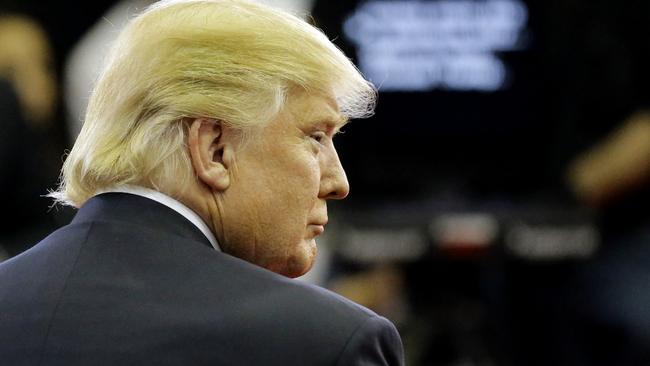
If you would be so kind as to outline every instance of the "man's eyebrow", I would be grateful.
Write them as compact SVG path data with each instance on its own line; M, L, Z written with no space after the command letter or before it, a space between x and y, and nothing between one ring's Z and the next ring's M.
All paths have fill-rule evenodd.
M338 116L334 118L329 116L321 119L315 119L320 122L313 124L321 128L326 128L332 130L335 135L340 132L341 128L345 126L349 122L349 118L342 116Z

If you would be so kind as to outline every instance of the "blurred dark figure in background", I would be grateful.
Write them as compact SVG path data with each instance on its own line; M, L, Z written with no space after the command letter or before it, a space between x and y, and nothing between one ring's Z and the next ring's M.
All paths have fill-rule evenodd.
M52 50L46 34L37 22L25 16L13 15L3 15L0 19L0 68L3 76L12 82L17 91L22 111L28 123L42 128L51 122L55 112L56 102L56 85L52 67Z
M0 131L0 188L2 192L14 192L14 178L23 166L22 156L20 148L25 145L21 144L23 134L26 127L18 106L18 102L11 84L4 80L0 79L0 113L2 120ZM2 234L0 238L0 261L9 256L8 250L12 250L14 246L12 241L12 237L16 223L14 213L21 212L22 209L11 199L9 203L10 215L3 215L3 220L0 220L0 229ZM8 195L8 198L13 198L13 195Z
M565 364L588 365L650 365L650 180L650 133L647 111L650 106L650 47L647 30L650 5L646 0L629 2L572 0L543 3L551 30L545 40L548 52L544 56L557 74L548 84L549 94L553 95L550 118L556 122L557 133L553 149L557 164L554 175L563 179L568 176L566 188L576 205L590 208L594 214L601 237L601 247L594 258L577 265L574 274L556 285L563 290L555 303L564 305L555 315L569 326L551 342L566 353L562 360Z
M37 22L25 16L4 14L0 18L0 102L2 110L0 136L0 186L4 195L3 202L4 215L0 223L0 246L8 256L12 256L26 249L46 235L56 225L51 215L46 214L50 203L43 197L56 181L57 171L60 167L60 147L52 145L54 140L51 134L56 111L57 91L52 65L52 51L46 35Z
M581 324L584 342L581 346L589 364L615 365L633 365L650 364L650 217L648 210L650 203L650 114L646 111L640 111L624 121L623 125L593 147L578 157L569 169L569 182L580 199L600 212L604 249L594 261L586 265L576 285L582 296L577 299L575 316Z

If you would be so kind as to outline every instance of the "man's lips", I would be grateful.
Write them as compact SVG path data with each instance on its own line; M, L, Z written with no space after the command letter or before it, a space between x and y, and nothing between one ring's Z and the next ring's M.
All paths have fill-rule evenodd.
M327 224L327 220L322 220L320 221L313 222L309 224L308 225L308 229L313 233L314 237L322 234L323 233L325 229L325 225Z
M314 232L315 236L321 235L324 231L325 230L323 225L320 225L313 224L309 225L310 229Z

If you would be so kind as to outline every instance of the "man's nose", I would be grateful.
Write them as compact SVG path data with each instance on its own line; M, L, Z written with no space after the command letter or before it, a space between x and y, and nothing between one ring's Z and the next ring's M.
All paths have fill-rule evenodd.
M320 198L329 199L338 199L336 200L344 199L349 193L349 185L346 174L335 149L332 149L332 151L323 162L323 166L321 169L321 183L319 195Z

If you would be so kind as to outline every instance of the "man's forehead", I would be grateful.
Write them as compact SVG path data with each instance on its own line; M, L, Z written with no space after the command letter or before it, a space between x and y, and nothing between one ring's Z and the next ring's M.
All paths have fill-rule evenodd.
M321 94L305 94L299 95L295 101L295 110L303 123L323 127L329 127L338 130L348 122L348 118L341 113L339 109L338 104L334 98L329 96L325 96Z

